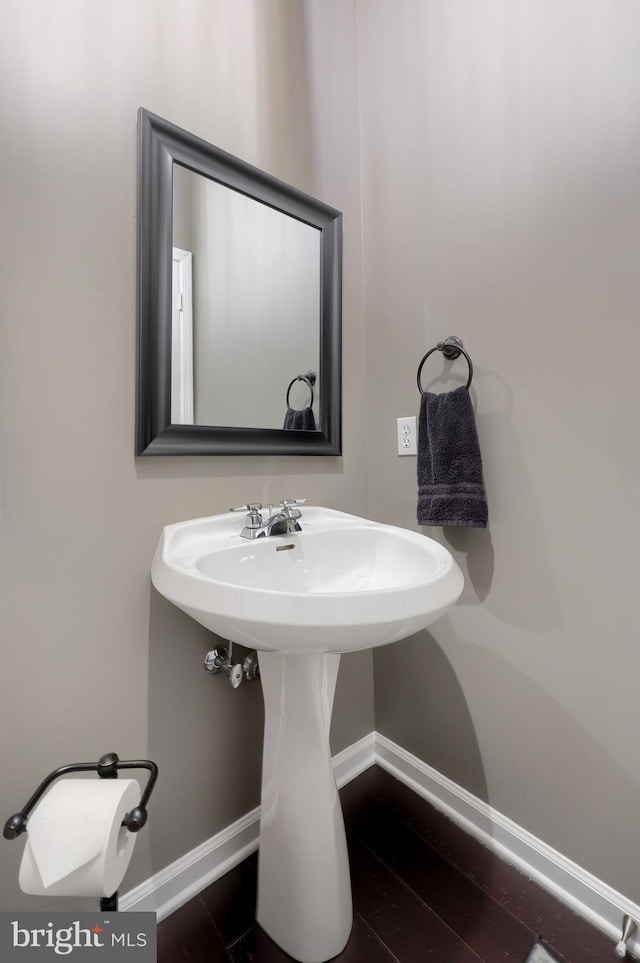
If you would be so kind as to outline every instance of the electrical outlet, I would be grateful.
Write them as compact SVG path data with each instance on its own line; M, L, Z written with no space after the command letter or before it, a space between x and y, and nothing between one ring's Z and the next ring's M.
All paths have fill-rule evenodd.
M398 455L417 455L416 424L416 416L397 418Z

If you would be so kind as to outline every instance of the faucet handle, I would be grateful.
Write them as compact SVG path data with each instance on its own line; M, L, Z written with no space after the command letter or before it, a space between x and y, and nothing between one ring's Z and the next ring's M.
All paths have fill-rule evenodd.
M285 499L280 501L280 505L283 511L289 518L294 519L300 518L302 513L295 507L298 505L306 504L307 499Z
M248 512L245 521L245 526L241 534L250 536L250 532L260 529L262 525L262 517L261 513L262 507L262 503L251 503L244 505L230 508L230 512Z

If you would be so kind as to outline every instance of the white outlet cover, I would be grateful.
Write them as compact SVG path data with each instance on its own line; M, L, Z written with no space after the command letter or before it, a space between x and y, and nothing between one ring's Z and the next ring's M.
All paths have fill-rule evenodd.
M417 455L417 441L416 416L397 418L397 439L398 455Z

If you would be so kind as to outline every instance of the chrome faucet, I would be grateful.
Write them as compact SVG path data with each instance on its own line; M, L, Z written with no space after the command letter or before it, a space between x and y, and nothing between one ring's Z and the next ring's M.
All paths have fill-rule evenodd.
M244 538L253 539L275 535L291 534L302 530L298 520L303 513L295 506L306 503L307 499L285 499L280 502L280 507L274 510L274 505L268 505L265 513L266 517L262 515L263 506L259 503L251 503L229 509L234 512L243 511L248 512L245 519L245 524L240 534Z

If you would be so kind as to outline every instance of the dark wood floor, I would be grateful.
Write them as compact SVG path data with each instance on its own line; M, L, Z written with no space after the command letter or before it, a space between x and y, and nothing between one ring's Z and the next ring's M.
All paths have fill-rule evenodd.
M421 798L376 765L341 790L349 848L354 907L354 927L346 948L335 960L340 963L418 963L428 960L438 963L523 963L539 938L560 963L605 963L616 959L612 942L460 829ZM291 958L280 950L254 921L258 856L252 856L160 924L158 930L158 963L290 963Z

